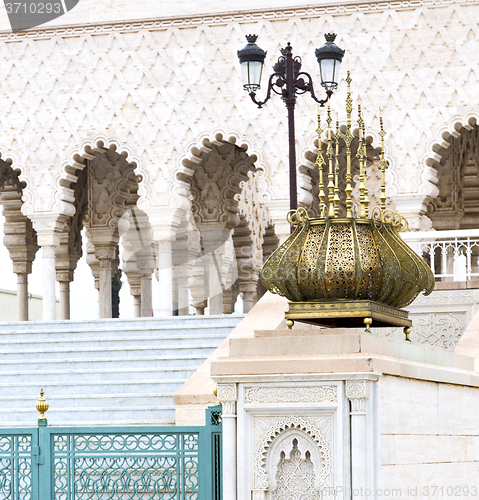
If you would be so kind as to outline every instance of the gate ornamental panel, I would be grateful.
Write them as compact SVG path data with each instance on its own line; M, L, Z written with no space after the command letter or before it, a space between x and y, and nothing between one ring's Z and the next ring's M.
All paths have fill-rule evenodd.
M69 428L41 426L35 428L0 429L0 500L199 500L221 500L221 405L206 409L206 425L191 427L80 427Z

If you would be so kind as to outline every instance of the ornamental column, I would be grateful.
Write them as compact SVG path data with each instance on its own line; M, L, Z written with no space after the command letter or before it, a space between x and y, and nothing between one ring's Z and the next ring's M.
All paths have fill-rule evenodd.
M159 316L165 317L173 315L173 270L172 247L172 243L170 239L164 239L157 242L157 260L159 289Z
M374 491L374 459L375 455L374 444L374 416L372 411L370 395L371 395L371 382L367 380L353 380L351 381L346 381L346 395L350 403L351 434L350 438L351 444L351 482L352 490L363 491L369 490Z
M222 436L223 440L222 444L223 472L223 495L225 499L232 500L237 500L237 460L236 456L237 452L237 441L236 443L237 425L236 405L237 397L237 384L231 385L218 384L217 389L217 397L222 405Z
M259 272L256 270L251 270L252 279L246 281L239 279L239 289L242 294L243 300L243 313L245 314L249 312L253 307L257 301L257 287L259 276Z
M210 315L219 315L223 314L223 290L224 290L222 261L223 261L224 244L228 240L231 230L229 227L216 224L200 224L199 228L205 256L207 256L208 268L208 283Z
M141 276L139 273L130 271L125 271L128 281L130 288L130 293L133 297L134 317L141 317ZM125 261L122 266L125 267Z
M73 271L60 271L56 270L56 279L59 283L60 287L60 320L70 320L70 284L73 280Z
M28 273L17 273L17 321L28 321Z
M137 258L137 266L141 273L141 317L152 317L152 276L154 269L154 261L152 252L145 252L144 255L139 255Z
M21 211L22 205L21 194L16 183L10 184L4 181L8 180L3 176L2 190L0 193L0 203L3 207L3 213L5 218L4 231L4 244L8 250L13 264L13 270L17 277L17 317L18 321L28 321L28 275L32 270L32 263L38 250L37 237L36 233L33 228L31 220L26 217ZM2 174L5 175L5 167Z
M112 276L112 263L117 257L117 247L116 243L111 245L99 246L95 246L95 256L99 263L99 313L100 319L108 318L112 318L112 292L111 288Z
M56 249L60 246L60 237L63 231L68 216L63 214L41 213L35 213L30 216L37 235L38 244L42 249L43 285L43 320L56 320L56 308L55 285L56 279L55 256Z

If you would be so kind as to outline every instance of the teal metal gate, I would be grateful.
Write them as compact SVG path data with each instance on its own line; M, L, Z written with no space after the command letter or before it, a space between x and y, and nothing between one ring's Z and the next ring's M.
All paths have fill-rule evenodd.
M0 500L222 500L221 481L221 405L206 409L206 425L202 427L54 427L40 426L36 428L12 429L0 429Z

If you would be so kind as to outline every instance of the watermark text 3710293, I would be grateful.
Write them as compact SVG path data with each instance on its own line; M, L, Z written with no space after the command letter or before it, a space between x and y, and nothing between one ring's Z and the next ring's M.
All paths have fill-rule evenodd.
M6 10L10 23L13 32L23 31L33 27L41 25L65 14L76 6L80 0L22 0L18 1L4 0Z

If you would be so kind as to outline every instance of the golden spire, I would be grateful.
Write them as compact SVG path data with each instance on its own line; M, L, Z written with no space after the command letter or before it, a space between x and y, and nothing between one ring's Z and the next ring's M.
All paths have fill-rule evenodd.
M359 162L359 182L360 214L360 218L366 218L366 212L364 203L365 197L364 190L365 192L364 177L364 159L363 152L364 154L363 145L363 120L361 110L361 104L359 96L358 99L358 124L359 128L358 147L357 151L356 156Z
M369 215L369 211L368 206L369 208L368 188L367 183L368 179L367 170L367 158L366 141L365 124L363 120L362 130L363 130L362 136L363 134L363 150L362 155L364 163L363 167L364 187L364 197L365 215L366 219Z
M347 64L347 76L346 80L347 84L347 96L346 100L347 122L347 130L344 139L346 146L347 171L346 174L346 217L352 217L351 209L352 205L351 192L352 194L351 175L351 145L353 140L353 136L351 132L351 124L352 104L351 89L350 85L352 80L350 76L349 61Z
M339 120L339 114L337 115L336 126L335 143L336 147L335 152L335 177L334 200L334 214L336 218L339 213L339 204L340 200L339 195L339 143L340 139Z
M380 130L379 134L381 137L381 157L378 168L380 169L382 175L381 184L380 207L382 211L386 211L386 196L385 175L385 171L388 167L387 161L385 160L384 149L384 142L385 132L383 126L383 121L381 111L380 112Z
M325 163L322 152L322 146L321 137L322 133L320 112L318 106L318 126L316 131L318 135L318 155L316 159L315 165L319 171L319 189L320 211L320 217L323 217L323 213L325 204L325 198L323 178L323 170Z
M328 112L327 116L328 130L328 140L327 155L329 164L328 187L329 195L328 193L329 209L329 217L334 217L334 182L333 159L333 153L332 140L331 125L332 121L331 114L330 103L328 99Z

